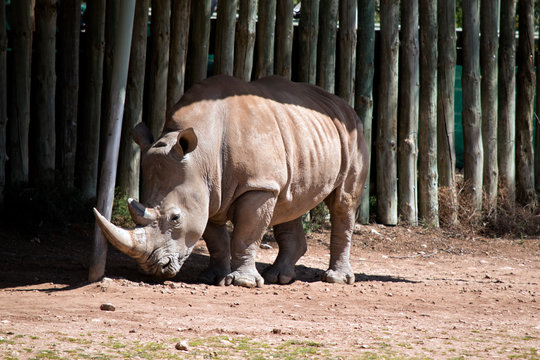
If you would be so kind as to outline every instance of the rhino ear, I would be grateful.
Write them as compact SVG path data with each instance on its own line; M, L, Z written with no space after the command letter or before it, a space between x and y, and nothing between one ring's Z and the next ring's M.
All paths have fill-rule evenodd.
M154 141L151 132L145 124L141 122L132 130L132 135L134 140L140 147L142 152L145 153L151 146Z
M187 129L181 130L178 136L177 140L176 149L181 150L183 155L187 154L193 151L197 147L198 141L197 137L192 127Z

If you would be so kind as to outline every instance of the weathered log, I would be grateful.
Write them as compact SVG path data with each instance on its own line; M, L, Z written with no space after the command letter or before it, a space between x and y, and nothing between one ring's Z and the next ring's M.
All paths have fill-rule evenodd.
M480 24L481 38L480 48L481 82L482 128L482 135L484 156L483 173L483 188L485 196L486 205L494 209L497 202L498 180L497 147L497 67L498 37L498 28L499 0L481 0L481 20Z
M294 4L293 0L277 0L276 17L276 21L275 62L274 67L275 73L284 77L290 80L292 75L292 55L293 33L293 12Z
M464 148L464 171L465 191L471 202L473 209L480 211L482 207L482 183L483 161L483 151L481 131L481 114L479 60L479 0L463 0L463 67L462 82L463 94L463 109L462 113Z
M5 170L7 158L7 134L6 130L8 117L7 116L7 35L6 26L2 25L0 28L0 211L2 211L4 206L4 194L6 182L6 172ZM6 24L6 11L5 6L0 6L0 24Z
M336 58L337 30L339 7L339 1L335 0L328 0L320 3L320 11L319 38L317 48L318 53L317 70L317 74L316 79L317 85L331 93L335 93Z
M56 0L36 0L36 26L35 41L36 45L35 58L35 93L34 104L37 111L33 113L37 126L36 161L35 166L37 184L52 184L54 180L56 148L56 130L55 126L56 116L55 104L56 94L56 71L55 67L56 57L56 25L57 15Z
M117 177L118 187L122 193L136 199L139 199L140 155L139 146L134 142L131 133L134 127L142 121L144 83L144 79L148 36L147 35L148 14L149 0L136 0L132 39L130 55L125 104L122 125L122 132L118 164L118 173Z
M221 0L218 4L215 47L216 46L215 54L214 73L219 74L233 75L234 61L234 42L237 5L237 0Z
M499 78L498 87L498 156L499 178L499 193L504 192L506 196L512 203L515 199L515 98L515 46L516 10L517 0L505 0L501 2L500 21L500 34L498 74Z
M135 0L120 0L119 5L121 10L119 14L117 33L113 63L113 76L111 80L110 103L112 108L108 111L107 126L107 134L104 158L101 172L97 203L97 210L108 219L111 217L119 147L120 143L125 94L128 71L135 6ZM93 249L89 271L89 281L94 282L102 278L104 274L107 251L107 242L96 223L94 230Z
M378 221L384 224L391 225L396 225L398 220L397 213L397 122L398 88L398 60L399 40L398 35L399 13L399 1L395 0L382 1L380 13L381 21L381 29L380 34L381 40L379 97L378 108L376 154L377 206L377 213Z
M186 66L189 34L190 18L191 0L172 0L171 22L170 48L167 93L167 107L168 109L178 102L184 92L186 71Z
M419 129L418 133L419 143L418 174L418 215L426 225L439 227L438 203L438 182L437 159L437 49L436 45L438 29L437 22L437 2L430 0L420 0L419 4L420 26L420 78Z
M247 81L251 80L253 65L253 58L256 30L257 8L257 1L249 0L240 0L238 21L236 26L235 43L234 72L234 76Z
M14 78L12 92L13 105L8 126L9 137L10 179L12 184L25 183L29 182L29 139L30 111L31 64L32 54L32 38L34 27L34 12L35 0L21 0L12 2L11 11L13 38L13 64Z
M58 3L58 36L57 83L61 85L57 87L57 112L56 116L57 128L56 137L57 141L56 145L57 151L56 168L61 175L61 183L68 188L72 188L74 185L77 133L79 82L79 58L81 15L81 0L63 0Z
M81 102L78 131L76 171L82 196L86 199L96 198L97 190L100 124L101 118L101 106L103 79L103 67L105 43L105 22L106 0L94 0L87 4L88 21L87 25L88 37L88 66L85 76L85 86L84 95L85 101Z
M337 89L336 94L346 100L352 106L354 102L354 87L355 67L356 29L356 0L344 0L339 2L339 22L337 56L338 61L337 76Z
M298 55L299 53L298 81L315 84L316 80L318 26L319 20L319 0L304 0L302 4L298 29L299 34Z
M438 70L437 77L438 81L437 88L437 151L439 182L439 186L446 188L449 197L448 201L440 206L445 206L448 219L444 219L450 224L457 224L457 193L455 183L455 150L454 113L455 91L456 51L456 7L455 0L438 0Z
M399 72L399 115L398 138L398 197L400 221L406 224L417 225L418 221L417 176L418 142L419 92L419 50L418 27L418 0L401 2L401 28Z
M356 69L355 100L355 109L364 125L364 136L369 152L367 164L368 168L368 173L362 196L361 202L358 213L358 220L363 224L369 223L370 209L370 173L371 155L372 133L373 101L374 56L375 40L374 18L375 12L375 0L358 0L358 8L363 10L358 12L358 17Z
M274 68L274 52L276 5L276 0L263 0L259 2L258 15L256 34L256 48L257 54L256 59L256 65L255 78L261 78L273 74Z
M191 26L189 46L189 50L188 65L189 73L187 77L186 89L199 82L207 77L210 29L211 5L211 0L192 0Z
M171 0L152 0L152 7L151 32L151 48L148 91L148 110L147 123L155 139L159 137L164 125L167 108L167 90L169 59L170 29Z
M533 115L535 84L534 59L534 0L519 0L518 6L519 28L519 38L517 56L517 63L518 67L516 81L517 93L516 116L516 200L523 205L534 205L536 202L536 197L534 183L534 171L532 139L533 133Z

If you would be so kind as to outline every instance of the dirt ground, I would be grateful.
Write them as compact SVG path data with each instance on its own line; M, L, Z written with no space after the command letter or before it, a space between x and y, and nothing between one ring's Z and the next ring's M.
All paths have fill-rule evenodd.
M86 283L91 227L72 226L64 234L49 234L33 237L0 230L0 358L25 358L68 359L177 358L198 359L213 358L268 359L272 358L387 359L431 358L436 359L485 359L540 359L540 238L500 239L466 236L443 230L370 225L357 227L351 252L351 265L356 274L356 283L352 285L325 284L319 280L329 261L328 230L308 234L308 253L298 262L296 282L286 286L269 285L256 289L209 286L196 282L196 276L209 260L204 243L199 244L179 275L172 281L157 282L138 273L132 260L115 251L110 251L105 279L99 283ZM277 253L277 245L271 241L258 252L259 271L272 262ZM102 304L114 306L114 311L101 310Z

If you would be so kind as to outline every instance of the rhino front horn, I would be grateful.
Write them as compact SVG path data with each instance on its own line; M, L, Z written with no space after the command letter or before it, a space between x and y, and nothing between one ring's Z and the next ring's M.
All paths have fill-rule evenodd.
M143 228L137 228L133 230L125 230L116 226L110 222L104 217L95 208L93 209L96 221L104 235L110 243L123 253L134 258L138 258L143 257L146 253L147 246L146 241L146 235Z

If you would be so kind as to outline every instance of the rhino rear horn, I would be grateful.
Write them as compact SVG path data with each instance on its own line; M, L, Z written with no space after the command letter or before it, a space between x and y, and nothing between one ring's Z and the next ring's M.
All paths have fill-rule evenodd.
M132 131L132 135L134 140L139 146L144 154L151 146L154 141L153 137L150 131L147 126L143 123L139 123Z
M103 217L95 208L93 209L96 220L96 222L109 242L119 250L127 255L137 259L146 256L147 240L144 228L137 228L133 230L125 230L116 226Z
M138 202L131 198L128 198L128 208L132 218L136 225L142 226L146 226L152 223L157 218L155 213L144 206Z

